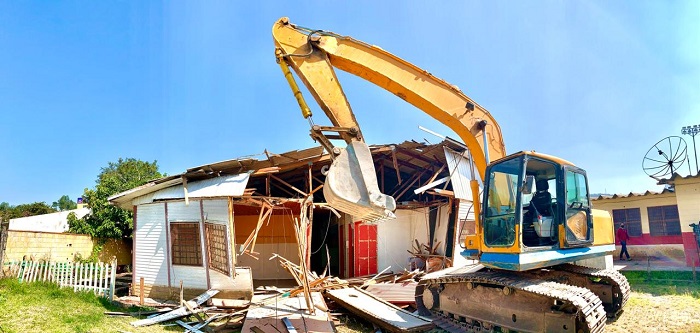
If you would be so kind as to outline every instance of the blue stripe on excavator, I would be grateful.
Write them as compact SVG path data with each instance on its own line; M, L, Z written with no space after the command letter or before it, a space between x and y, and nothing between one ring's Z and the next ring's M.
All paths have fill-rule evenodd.
M611 244L609 245L603 245L588 247L564 249L550 250L531 252L517 253L512 254L508 253L482 253L480 263L488 267L514 271L523 271L552 266L565 263L570 263L574 261L603 256L615 252L615 246ZM462 251L463 255L468 254L467 251Z

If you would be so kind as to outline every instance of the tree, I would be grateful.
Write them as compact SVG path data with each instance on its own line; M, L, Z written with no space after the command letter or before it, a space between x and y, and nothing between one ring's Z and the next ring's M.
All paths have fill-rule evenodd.
M0 205L0 221L9 221L10 217L11 216L13 207L8 203L6 202L1 202Z
M6 202L2 202L0 205L0 220L4 221L8 221L11 219L39 215L47 214L56 212L57 211L44 202L36 202L28 204L22 204L15 206L13 206Z
M103 239L110 238L116 239L130 237L133 227L133 216L131 212L112 205L106 200L112 195L140 186L151 180L162 177L155 160L151 163L131 158L120 159L116 162L109 162L108 166L103 168L97 178L95 188L84 190L83 199L93 211L82 219L68 218L70 232L89 234L94 237Z
M70 199L68 195L64 195L60 197L58 201L53 202L51 207L59 211L71 210L77 208L77 204L73 201Z
M13 213L11 218L25 217L39 215L47 214L56 212L56 210L54 209L45 202L35 202L28 204L21 204L16 206L12 209Z

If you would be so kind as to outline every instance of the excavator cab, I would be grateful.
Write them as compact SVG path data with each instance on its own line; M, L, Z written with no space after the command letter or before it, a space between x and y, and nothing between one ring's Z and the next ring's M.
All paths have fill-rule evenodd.
M593 244L593 221L585 171L564 160L550 156L533 152L520 152L494 162L487 168L482 216L483 240L481 261L484 265L513 270L525 270L557 264L557 261L569 262L577 256L582 257L588 255L579 251L568 252L565 250L586 247ZM543 253L552 252L551 259ZM533 253L541 253L535 260Z

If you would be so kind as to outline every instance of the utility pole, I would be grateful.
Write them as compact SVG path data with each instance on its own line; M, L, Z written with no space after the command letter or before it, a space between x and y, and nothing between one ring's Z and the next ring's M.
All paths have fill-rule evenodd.
M700 171L700 166L698 166L697 151L696 149L695 136L700 133L700 125L694 125L690 126L686 126L682 127L681 132L682 134L691 136L693 140L694 153L696 165L696 174L697 176Z

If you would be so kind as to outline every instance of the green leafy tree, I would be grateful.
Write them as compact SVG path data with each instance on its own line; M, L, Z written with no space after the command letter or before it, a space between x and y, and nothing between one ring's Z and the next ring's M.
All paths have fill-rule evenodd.
M68 217L70 232L88 234L94 237L103 239L112 238L117 239L131 237L133 226L133 216L131 212L112 205L106 200L112 195L140 186L151 180L162 177L158 170L157 161L147 162L131 158L120 159L116 162L109 162L108 166L103 168L97 178L95 188L84 190L83 198L92 212L81 219Z
M45 202L35 202L28 204L22 204L15 206L12 210L13 212L11 218L25 217L39 215L47 214L56 212L56 210L50 206Z
M9 220L12 213L12 208L13 208L9 203L5 202L1 202L0 205L0 221L7 221Z
M63 211L75 209L77 208L77 203L71 200L69 196L68 195L64 195L59 198L59 200L52 203L52 208L53 208L59 211Z

